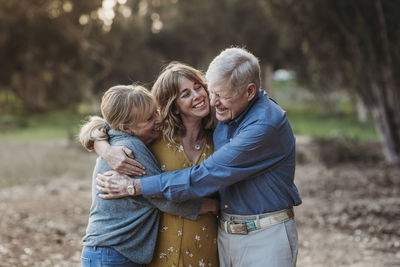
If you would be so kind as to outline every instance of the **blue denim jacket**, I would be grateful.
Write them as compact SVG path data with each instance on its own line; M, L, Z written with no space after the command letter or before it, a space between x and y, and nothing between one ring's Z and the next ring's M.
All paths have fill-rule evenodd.
M257 214L279 210L301 204L301 200L297 189L294 183L295 165L295 139L291 127L283 110L261 90L260 90L245 110L235 119L227 123L219 122L213 136L216 152L199 165L183 170L157 175L140 180L144 197L162 197L175 200L183 200L207 195L219 190L221 210L227 213L243 215Z
M148 263L151 261L157 237L160 211L182 216L193 220L197 218L201 205L201 199L179 203L171 201L159 199L146 199L142 197L127 197L119 199L108 200L104 200L98 197L95 178L98 173L103 173L111 169L103 158L98 158L93 174L92 189L92 203L86 235L83 239L83 244L89 246L108 246L114 248L120 253L134 262L139 263ZM147 175L153 175L161 172L157 162L148 148L137 138L120 131L113 130L109 130L110 144L116 146L124 146L134 151L136 159L145 166Z

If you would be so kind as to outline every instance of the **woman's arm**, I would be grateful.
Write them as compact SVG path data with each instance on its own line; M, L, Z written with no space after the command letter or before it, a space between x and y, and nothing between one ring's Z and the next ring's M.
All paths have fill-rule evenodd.
M133 152L128 148L121 146L110 146L108 141L109 139L104 119L97 116L92 116L81 128L79 136L79 139L82 145L89 151L95 151L98 155L105 159L109 166L113 169L123 174L140 176L145 174L143 165L134 160Z
M133 151L128 148L124 146L111 146L108 141L102 140L94 140L93 143L94 143L93 147L95 152L100 156L105 159L109 166L118 172L122 174L133 176L141 176L146 174L144 166L134 159Z

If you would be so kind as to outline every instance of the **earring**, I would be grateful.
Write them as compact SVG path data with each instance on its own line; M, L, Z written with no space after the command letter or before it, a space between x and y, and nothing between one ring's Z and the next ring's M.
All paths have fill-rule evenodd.
M135 135L133 131L131 129L129 133L129 134L133 136Z

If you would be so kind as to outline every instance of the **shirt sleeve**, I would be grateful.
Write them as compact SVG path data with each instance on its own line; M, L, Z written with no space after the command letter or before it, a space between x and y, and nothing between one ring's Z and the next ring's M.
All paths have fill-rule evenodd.
M163 212L184 217L193 220L197 219L202 204L202 200L201 198L186 200L188 201L180 202L172 201L172 200L148 198L143 200L149 203L149 204ZM135 160L141 163L146 167L146 171L153 174L162 172L161 171L156 160L149 149L141 142L136 140L131 140L133 141L125 144L123 144L134 152L135 156ZM145 181L148 177L143 177Z
M285 151L282 140L287 137L276 128L270 125L260 124L249 124L244 128L229 142L224 145L208 158L199 165L179 171L170 172L146 178L141 180L141 185L144 197L164 197L168 199L179 200L184 200L208 195L230 185L251 177L270 168L285 158Z

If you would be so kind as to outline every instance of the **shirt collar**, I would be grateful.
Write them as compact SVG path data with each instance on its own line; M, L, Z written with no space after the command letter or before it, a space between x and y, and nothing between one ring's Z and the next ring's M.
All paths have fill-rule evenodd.
M254 98L251 100L246 108L239 116L232 120L228 122L225 123L230 126L233 125L239 125L239 124L244 118L256 101L261 97L262 91L263 90L258 90Z

